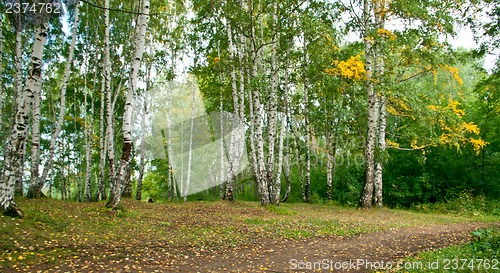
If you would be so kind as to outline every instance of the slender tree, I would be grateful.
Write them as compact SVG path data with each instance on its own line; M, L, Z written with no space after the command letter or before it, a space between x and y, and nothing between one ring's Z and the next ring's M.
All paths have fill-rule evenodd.
M14 190L17 180L21 179L19 171L21 167L22 149L26 140L30 112L34 95L41 86L42 59L48 28L48 23L43 22L35 27L35 34L31 57L28 72L28 76L17 106L16 115L14 121L13 127L10 133L5 150L3 171L0 177L0 204L5 210L18 216L22 217L22 212L17 206L14 201Z
M38 197L42 194L42 190L50 170L52 169L54 155L64 119L66 107L66 93L70 76L77 36L77 32L79 21L79 3L76 3L72 32L72 38L69 50L69 53L62 81L59 114L55 128L51 138L49 149L49 153L43 167L43 171L41 177L39 174L40 148L40 125L39 121L40 115L40 93L37 93L34 98L34 105L33 109L34 113L33 121L32 144L32 157L31 184L28 193L28 197Z
M365 52L366 75L365 84L367 92L368 102L368 113L367 134L365 148L365 183L361 197L359 202L361 207L365 208L369 208L372 206L372 202L374 186L374 174L375 168L374 164L376 140L376 134L378 122L378 99L373 87L373 67L374 51L371 38L373 13L372 2L368 0L364 0L363 13L364 26Z
M122 130L123 134L123 138L122 155L117 174L114 188L112 198L109 199L107 206L112 208L117 209L121 196L128 172L130 172L130 164L132 157L133 144L132 133L132 119L134 96L136 90L139 70L145 45L146 35L146 31L149 19L149 11L150 7L149 0L144 0L143 2L142 11L139 17L139 26L137 29L135 40L135 49L134 56L131 67L130 76L129 87L126 100L123 117L123 126Z

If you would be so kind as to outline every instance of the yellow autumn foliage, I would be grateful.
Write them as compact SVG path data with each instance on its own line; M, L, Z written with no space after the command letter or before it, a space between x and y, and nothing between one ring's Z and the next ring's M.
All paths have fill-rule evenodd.
M463 122L461 125L462 130L467 133L467 132L471 133L476 134L476 135L480 133L480 130L478 126L472 122L466 123L467 122Z
M442 67L444 70L450 72L450 73L459 84L459 85L463 85L463 81L459 75L458 70L459 72L459 68L454 68L447 65Z
M481 151L481 150L489 143L482 140L483 139L478 139L470 138L469 141L473 146L474 149L476 153L477 156Z
M383 38L387 38L391 40L394 40L396 37L396 35L392 32L389 30L382 28L381 28L377 30L377 35Z
M348 60L344 61L339 61L337 60L333 62L334 68L325 69L325 72L330 75L335 75L343 77L349 79L360 80L364 78L366 72L364 63L361 59L361 55L364 53L361 53L355 56L351 56Z
M427 106L430 110L438 112L441 108L440 106L433 105L429 105Z
M393 142L389 140L385 141L387 142L387 146L390 147L399 148L400 146L400 144L395 142Z
M448 106L446 107L450 107L455 115L460 116L458 117L463 117L465 115L465 111L461 109L458 108L458 107L460 104L461 103L450 98L448 102Z
M410 145L412 149L417 149L415 150L422 149L426 146L418 146L417 144L417 140L412 140L411 144Z

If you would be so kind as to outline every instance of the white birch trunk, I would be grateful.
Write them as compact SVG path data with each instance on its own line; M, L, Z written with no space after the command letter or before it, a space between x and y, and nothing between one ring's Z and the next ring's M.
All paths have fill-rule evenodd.
M3 33L3 14L0 14L0 75L3 75L3 38L4 40ZM3 81L0 77L0 113L5 113L3 112L4 96L5 98L3 87ZM0 117L0 130L4 131L3 130L3 114L1 114Z
M274 1L274 11L272 16L273 20L273 31L276 39L271 46L271 75L269 104L268 119L268 149L267 172L267 180L269 184L270 194L275 203L279 203L279 198L275 196L280 190L276 188L275 181L275 143L277 130L276 126L277 120L277 93L279 77L278 76L278 57L277 53L279 40L277 9L278 9L278 3ZM276 181L280 181L278 177L276 177Z
M146 30L149 19L149 0L144 0L143 2L142 13L139 18L139 26L136 33L134 58L132 61L130 76L129 87L125 104L123 116L123 126L122 130L123 138L122 154L115 181L115 185L113 194L113 198L110 203L108 201L108 207L115 209L118 207L129 170L132 154L133 147L132 130L132 118L134 99L134 95L136 91L137 80L145 45Z
M377 207L382 207L383 205L383 162L381 162L381 158L378 158L375 167L374 189L375 199L375 203ZM382 96L380 99L379 125L378 140L378 144L381 154L383 154L386 148L386 106L385 97Z
M378 100L373 88L373 62L374 54L372 45L370 39L366 39L368 38L371 27L370 23L372 10L370 6L369 0L364 0L364 7L365 35L366 77L366 86L368 98L368 109L367 136L365 148L365 183L361 197L359 202L361 207L366 208L372 207L372 203L374 184L374 164L375 148L378 113Z
M106 199L105 178L105 170L107 150L107 143L105 133L105 110L106 112L105 95L106 92L105 87L105 79L103 76L101 83L100 107L99 128L99 147L100 151L99 154L100 161L99 162L99 174L97 191L96 196L96 201L101 201Z
M40 159L40 125L41 103L41 85L35 90L33 90L32 113L32 120L31 143L31 170L30 187L28 191L28 197L36 197L41 195L41 186L36 195L31 194L33 188L38 188L39 171Z
M19 17L16 33L16 50L15 48L16 53L15 60L16 74L15 78L14 99L12 109L16 109L22 99L22 83L23 85L22 76L22 45L23 47L22 40L22 35L20 18ZM21 171L23 166L24 161L25 147L25 143L23 143L23 158L21 161L21 168L18 170L19 172L18 176L21 178L16 179L16 188L15 190L17 194L22 195L23 193L23 185L21 177L22 176Z
M104 67L103 76L105 85L106 101L106 144L108 156L108 170L109 192L108 201L113 199L114 190L116 181L115 180L116 178L114 140L114 118L113 120L114 106L113 95L111 91L111 71L110 48L110 37L109 30L110 26L109 19L109 0L105 0L104 28L105 26L104 39Z
M383 207L383 162L386 146L386 120L387 116L386 109L386 99L382 92L378 98L379 103L378 108L379 123L378 128L378 140L379 156L375 160L374 194L375 199L374 202L377 207ZM383 48L377 48L376 71L376 75L378 78L378 82L380 82L385 71L384 52ZM376 2L376 22L379 29L385 27L385 18L382 12L380 11L385 10L385 2Z
M52 169L53 160L57 142L61 131L64 119L66 94L71 69L74 55L74 51L76 43L76 39L79 20L79 4L76 4L72 32L72 39L69 51L67 62L64 73L61 90L61 94L59 114L55 129L52 135L49 148L49 153L43 167L43 171L41 176L38 175L38 169L40 153L39 141L39 117L40 105L33 107L34 112L38 112L38 117L33 119L33 142L35 142L35 137L38 132L38 136L36 140L37 144L37 151L33 151L35 145L32 146L32 183L28 191L28 197L39 197L50 170ZM36 134L35 131L35 122L38 124Z
M233 43L232 30L229 22L226 22L226 28L228 37L229 49L229 54L231 65L231 69L230 76L231 80L232 94L234 110L234 117L233 128L241 121L238 89L237 86L236 70L234 60L235 62L235 51ZM238 169L238 165L239 159L234 157L237 153L232 152L239 146L236 139L231 134L231 138L228 155L229 166L230 170L229 177L227 180L226 186L225 199L229 201L234 201L233 186L234 178ZM220 110L222 116L222 106ZM221 115L221 125L223 119ZM221 134L221 139L223 139L223 134Z
M252 87L252 96L254 112L253 117L254 136L256 143L256 166L257 164L256 175L259 188L259 192L262 206L270 203L269 189L266 171L266 167L264 157L264 147L262 119L262 106L260 100L260 92L258 88L255 84ZM257 78L258 62L257 50L254 39L252 39L251 46L251 57L252 61L251 76L252 80ZM255 39L255 30L253 25L251 29L252 35Z
M28 71L28 76L17 108L13 126L5 149L3 170L0 177L0 205L7 211L15 215L22 216L22 212L17 206L14 201L14 190L17 179L21 179L19 172L22 154L21 155L22 148L26 140L27 130L34 92L41 87L42 60L43 52L48 30L48 23L39 24L35 29L35 34L30 64Z
M18 25L16 29L16 50L15 48L16 54L15 60L16 64L15 66L16 68L16 73L14 93L15 102L12 109L16 109L20 99L22 99L21 93L22 91L22 60L23 56L22 55L23 46L22 41L22 34L21 19L19 18L17 24L18 22Z

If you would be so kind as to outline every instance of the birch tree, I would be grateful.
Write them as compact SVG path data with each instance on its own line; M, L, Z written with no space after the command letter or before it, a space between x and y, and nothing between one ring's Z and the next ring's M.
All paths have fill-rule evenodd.
M136 91L138 76L145 45L146 31L149 19L149 11L150 7L149 0L144 0L142 8L142 12L139 17L139 26L136 33L134 45L135 45L135 49L134 58L132 62L130 76L129 87L126 100L123 117L123 129L122 127L123 139L122 154L117 174L114 188L112 198L109 199L107 206L112 208L117 209L121 196L129 168L132 156L133 145L132 132L132 115L133 111L134 95Z
M15 66L16 72L15 76L13 100L13 109L17 109L18 101L21 97L20 95L22 91L23 84L22 77L22 57L23 59L22 48L23 45L22 40L22 29L23 25L22 18L20 13L16 14L17 19L15 22L16 35L15 40L16 40L15 57ZM23 186L22 179L17 179L15 193L23 195ZM23 141L22 148L23 154L23 158L20 163L23 167L24 160L24 156L25 144ZM21 172L21 169L17 170ZM21 176L21 174L18 175Z
M33 109L34 113L33 121L32 144L32 157L31 184L28 190L28 197L38 197L42 194L42 190L48 175L52 168L54 155L57 144L62 127L64 119L66 107L66 93L70 77L77 35L77 31L79 22L79 3L76 3L72 32L72 38L66 65L63 76L60 97L61 95L60 103L59 114L55 128L51 138L49 149L49 153L43 167L43 171L41 177L39 174L40 148L40 125L39 121L40 113L40 93L37 93L34 98L34 105Z
M373 68L374 50L372 46L373 41L371 37L373 14L372 2L368 0L364 0L363 9L364 32L365 58L365 68L366 72L365 85L367 92L368 104L367 108L368 112L367 133L365 147L365 183L360 200L360 206L366 208L372 207L372 202L374 186L374 174L375 168L374 163L376 139L376 133L378 122L378 100L377 95L374 91L373 82Z
M22 212L17 206L14 201L14 189L17 180L21 179L19 172L21 160L23 156L22 151L26 138L33 97L41 85L42 59L48 28L48 23L43 22L35 27L35 34L30 63L28 70L28 76L18 103L12 130L9 135L5 150L3 171L0 177L0 205L7 211L15 215L22 217Z
M104 16L104 47L103 70L104 93L106 94L106 127L105 146L107 151L108 163L108 172L109 188L108 205L114 198L114 189L116 185L115 176L116 169L115 164L114 132L114 101L111 89L111 70L110 47L110 35L109 4L109 0L105 0L104 9L105 7Z
M378 102L378 125L377 132L378 136L377 143L379 151L378 155L375 159L374 188L375 199L374 202L378 208L383 206L383 163L383 159L386 147L386 127L387 122L386 103L384 92L379 91L377 96ZM378 30L385 28L385 14L387 9L385 1L374 1L375 23ZM376 71L376 75L378 79L379 85L383 85L384 63L384 49L380 43L377 46L377 55L375 65Z

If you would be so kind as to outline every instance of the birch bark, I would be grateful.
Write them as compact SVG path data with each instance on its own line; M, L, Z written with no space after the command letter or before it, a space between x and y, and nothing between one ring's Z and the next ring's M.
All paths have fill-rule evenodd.
M35 98L35 103L33 108L35 114L33 120L33 130L32 153L32 178L30 187L28 191L28 197L38 197L42 194L42 190L50 170L52 169L54 155L56 147L57 141L59 137L64 119L66 95L67 88L74 55L74 51L76 43L76 39L79 20L79 4L76 4L73 24L72 33L72 38L67 61L64 73L61 89L61 94L59 114L55 129L51 137L48 156L44 165L42 174L40 177L38 167L40 158L39 127L40 103L39 93Z
M22 33L20 13L18 18L16 29L16 50L15 48L16 53L15 60L16 74L15 79L14 98L14 102L12 108L16 109L20 102L18 101L22 98L21 94L22 90L22 58L23 58L22 53ZM23 195L23 185L21 177L21 168L24 164L24 160L21 160L21 167L18 171L20 172L18 175L20 177L16 181L16 194ZM23 143L22 151L23 159L24 159L25 149L25 143Z
M5 148L3 170L0 177L0 205L9 213L22 217L22 212L17 206L14 201L14 189L16 184L16 180L21 179L19 172L22 154L22 148L26 140L27 131L33 98L35 93L41 87L42 61L43 52L48 30L48 23L43 23L35 27L35 34L31 58L28 70L28 77L19 100L14 121L13 127L8 138L7 144Z
M114 131L114 121L113 117L114 109L114 104L113 95L111 91L111 71L110 48L110 40L109 5L109 0L105 0L105 4L104 24L105 29L104 34L104 58L103 62L104 67L103 76L104 86L106 97L106 141L105 145L107 149L108 165L109 194L108 200L113 200L113 197L116 179L115 174L116 170L115 165Z
M374 202L377 207L383 207L383 164L386 145L386 125L387 121L386 104L386 99L383 90L380 90L378 95L379 105L378 113L379 117L378 136L378 140L379 156L375 158L374 197ZM384 53L383 44L377 46L377 56L375 65L376 69L376 76L380 87L382 87L383 80L383 75L385 71ZM377 28L380 29L385 28L385 1L377 1L375 4L375 17Z
M270 203L269 188L266 172L266 167L264 157L264 147L262 119L262 105L260 101L260 92L256 83L252 83L252 96L254 112L253 117L254 136L256 143L256 163L257 167L256 171L256 175L258 183L261 202L262 206ZM252 62L251 75L251 79L256 79L258 70L258 57L256 43L255 29L252 24L251 31L252 40L251 43L251 58Z
M132 129L132 115L133 111L134 95L136 91L138 76L145 45L146 30L149 19L149 0L144 0L142 10L139 21L139 27L136 34L135 41L135 47L134 58L132 61L130 76L129 87L127 94L123 116L123 126L122 130L123 138L122 154L115 181L115 185L113 193L113 198L109 200L107 206L117 210L121 197L127 176L129 171L133 148Z
M375 149L378 114L378 99L373 87L373 67L374 51L372 45L372 39L370 39L372 9L369 0L364 0L364 9L363 14L365 25L364 35L365 39L366 77L366 87L368 98L368 112L367 135L365 147L365 183L359 203L361 207L366 208L372 207L372 203L374 184L374 165Z

